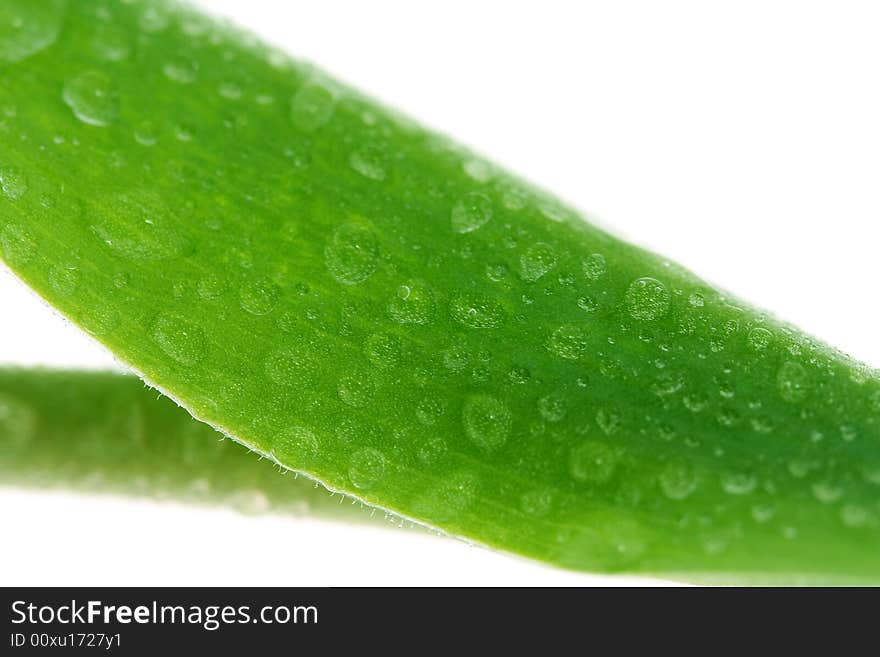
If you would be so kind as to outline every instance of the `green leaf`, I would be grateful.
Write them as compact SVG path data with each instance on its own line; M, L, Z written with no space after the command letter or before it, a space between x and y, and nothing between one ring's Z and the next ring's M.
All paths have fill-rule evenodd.
M51 303L192 413L282 465L385 509L473 541L572 568L746 581L876 581L880 572L880 380L875 372L713 287L676 265L592 227L575 210L319 72L200 14L164 2L59 2L6 2L0 15L0 190L0 246L8 266Z
M188 503L228 505L247 513L269 512L359 522L369 521L372 514L357 505L339 503L341 499L305 477L279 476L279 469L259 462L260 458L206 425L197 421L167 398L146 388L135 376L112 373L39 369L0 368L0 482L37 488L70 488L83 491L177 499Z

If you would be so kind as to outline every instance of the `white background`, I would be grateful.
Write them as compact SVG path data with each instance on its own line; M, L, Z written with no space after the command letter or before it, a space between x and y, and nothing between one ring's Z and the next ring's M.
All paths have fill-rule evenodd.
M880 241L880 9L868 2L499 2L282 2L278 0L201 0L201 4L236 21L554 191L622 234L685 264L703 276L797 324L873 366L880 366L878 252ZM641 583L565 572L413 531L352 527L325 521L242 516L232 511L195 509L174 504L0 488L0 584L252 584L256 585L467 584L582 584ZM54 315L10 276L0 276L0 361L113 368L111 356Z

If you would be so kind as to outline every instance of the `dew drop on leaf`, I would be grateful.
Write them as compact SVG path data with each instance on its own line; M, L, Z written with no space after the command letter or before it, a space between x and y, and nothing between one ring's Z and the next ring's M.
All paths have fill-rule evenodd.
M4 0L0 5L0 62L15 63L30 57L54 44L60 32L67 0Z
M450 311L453 319L464 326L475 329L484 329L497 328L505 322L505 311L499 302L489 297L471 295L456 297L451 304Z
M572 477L577 481L585 483L601 484L607 482L612 476L616 467L618 459L617 455L613 449L605 444L597 442L586 442L572 450L569 461L569 470Z
M493 451L501 447L506 441L512 425L512 415L508 408L500 401L494 397L487 394L476 394L467 398L463 406L462 416L465 433L475 445L487 451Z
M373 448L364 448L357 451L352 455L348 473L351 483L360 490L366 490L375 487L383 478L385 474L385 457L381 452Z
M550 245L542 242L538 242L530 246L520 258L519 269L520 277L527 282L535 282L541 278L557 265L557 254Z
M395 321L402 324L426 324L432 321L434 313L434 307L433 294L424 286L414 282L409 282L398 286L389 304L388 310L391 318Z
M159 315L153 323L150 332L152 338L162 351L174 360L183 365L194 365L201 361L205 355L207 344L204 334L199 327L180 317L164 313Z
M625 296L625 302L628 312L634 319L642 321L651 321L663 317L668 311L671 299L671 295L663 284L659 280L649 277L644 277L636 280L629 286Z
M464 195L455 204L451 212L451 223L453 231L457 233L470 233L480 228L490 221L493 215L492 203L489 198L482 194L472 192Z
M95 126L106 126L114 121L119 115L119 97L115 84L110 77L103 73L92 70L80 74L70 79L65 83L62 94L64 102L81 122Z
M10 168L0 168L0 189L5 197L12 201L16 201L23 197L28 189L27 179L18 169Z
M375 272L378 266L379 254L378 242L373 232L365 226L354 223L346 223L336 228L324 251L326 266L333 277L339 282L345 285L354 285L367 279Z
M665 496L673 500L683 500L692 494L697 489L697 480L695 472L686 464L673 463L664 467L659 476L658 482L661 489Z

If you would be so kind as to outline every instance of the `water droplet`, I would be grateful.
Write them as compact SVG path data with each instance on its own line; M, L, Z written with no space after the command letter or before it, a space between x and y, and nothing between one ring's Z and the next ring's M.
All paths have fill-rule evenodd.
M196 291L199 297L206 301L212 301L218 299L222 296L224 289L224 284L222 280L213 274L208 274L200 279L196 286Z
M365 226L354 223L346 223L336 228L324 251L326 266L333 277L339 282L345 285L354 285L367 279L377 270L379 258L379 249L378 242L373 232Z
M305 351L297 347L288 345L270 353L264 362L264 369L271 382L283 386L313 385L318 368L312 357Z
M508 408L500 401L494 397L486 394L478 394L469 396L464 403L462 415L465 433L471 441L479 447L487 451L493 451L501 447L506 441L512 426L513 418Z
M792 402L803 400L807 393L808 379L807 372L801 364L790 360L782 365L777 375L777 383L780 395L785 401Z
M870 511L863 506L848 504L841 509L840 514L841 520L846 527L853 528L858 528L863 527L868 524L871 518Z
M231 82L223 82L218 88L218 92L223 99L232 100L238 100L242 98L243 94L242 88L236 84Z
M775 513L774 509L772 507L765 505L756 505L751 508L751 515L755 521L761 524L768 522L774 517Z
M843 493L841 488L829 482L815 482L812 487L813 493L816 499L822 503L829 504L836 502L842 497Z
M527 282L535 282L556 266L557 260L557 255L551 246L542 242L537 242L529 247L525 253L521 256L519 265L519 272L522 279Z
M75 292L78 286L80 278L80 272L76 267L68 266L52 266L48 273L48 281L51 288L58 294L65 297L70 296Z
M201 361L205 355L207 348L207 343L203 332L199 327L182 318L168 314L160 314L153 323L150 333L153 339L163 352L179 363L186 365L194 365Z
M466 174L475 181L482 184L489 182L491 180L493 173L491 165L485 161L477 158L473 158L464 162L462 167Z
M266 279L258 279L249 282L240 289L239 295L241 307L247 312L257 316L263 316L269 314L275 307L278 301L280 294L280 290L277 285Z
M36 253L37 249L36 241L28 229L15 225L5 225L0 232L0 243L5 259L9 262L16 265L24 265L31 261Z
M303 85L293 97L290 104L290 117L295 127L305 132L313 132L328 122L334 112L337 100L337 95L328 85L316 80L312 80Z
M586 330L580 327L572 325L563 325L556 329L550 337L547 344L549 351L562 358L570 360L576 360L584 356L588 351L588 343Z
M753 474L741 472L729 472L723 474L721 478L722 489L727 493L734 495L743 495L748 494L754 491L757 485L757 480Z
M567 408L565 399L560 393L553 393L543 397L538 400L538 409L541 416L546 421L555 423L560 421L566 416Z
M340 380L337 389L339 397L345 404L354 408L365 408L370 404L375 390L375 385L372 379L360 373L356 373L347 375Z
M65 103L79 120L87 124L95 126L106 126L117 118L119 111L119 99L115 84L106 74L96 71L88 71L68 80L64 86L62 96Z
M27 181L25 177L18 169L12 168L0 168L0 189L7 198L12 201L16 201L24 196L28 189Z
M131 47L127 36L125 32L111 25L103 25L98 28L92 43L92 51L100 58L112 62L119 62L128 58L131 52Z
M651 321L663 317L668 311L671 299L671 295L663 284L658 280L647 276L634 281L627 290L625 297L625 302L630 315L636 320L645 321Z
M684 464L673 463L667 465L662 471L659 476L658 482L663 493L669 498L673 500L683 500L694 492L697 487L697 480L696 475L690 467Z
M281 463L288 467L300 467L309 463L316 457L319 451L319 440L313 431L300 426L294 426L281 431L275 438L272 447L272 453Z
M748 342L752 348L759 351L765 349L769 344L772 338L772 334L768 329L761 327L757 327L750 332L748 336Z
M486 275L488 279L494 282L499 282L505 279L508 275L509 271L507 265L500 263L495 264L490 264L486 266Z
M526 514L536 517L542 517L547 515L552 508L553 502L553 495L550 491L542 490L533 490L523 494L520 500L522 509Z
M454 299L450 307L450 312L453 319L468 328L479 329L497 328L505 322L505 312L499 301L483 296L469 295L471 296L460 296Z
M593 297L589 296L583 296L578 298L577 303L578 307L585 311L590 313L598 311L598 303Z
M705 304L705 300L704 296L700 293L693 293L689 295L688 300L689 305L696 308L702 308Z
M435 436L429 436L426 440L419 448L417 455L420 461L425 464L430 465L437 463L446 455L448 448L445 442L442 438Z
M15 397L0 392L0 441L8 441L19 446L30 441L35 435L38 421L38 417L35 411L25 402Z
M395 321L402 324L427 324L432 320L434 313L434 305L433 296L427 288L414 282L410 282L399 286L389 305L389 315Z
M152 146L156 144L157 140L157 132L155 127L151 121L143 121L135 128L134 137L136 142L144 146Z
M443 403L435 397L427 397L418 404L415 414L420 423L426 426L434 426L443 414L445 409Z
M617 466L618 457L614 449L605 444L597 442L586 442L572 450L569 461L569 470L572 477L579 482L595 484L601 484L610 480Z
M605 274L607 270L607 265L605 257L598 253L593 253L582 261L582 268L585 276L588 280L593 281L597 280Z
M364 448L355 452L351 458L349 470L349 478L354 486L362 491L375 487L383 478L385 474L385 456L379 451L372 448Z
M369 179L377 181L381 181L386 178L385 163L385 158L383 153L378 149L365 147L353 152L349 158L349 165L359 174Z
M167 78L175 82L182 84L191 84L198 78L198 62L188 59L177 59L164 64L162 71Z
M472 232L480 228L490 221L493 215L492 203L488 197L478 193L471 192L462 196L454 206L451 212L451 222L453 231L457 233L467 233Z
M373 334L368 337L364 344L364 354L372 365L380 369L389 369L395 367L398 363L400 359L400 340L395 336L384 334Z
M0 62L15 63L23 60L51 46L57 39L63 19L66 0L4 0L0 5Z
M191 247L190 241L176 229L174 218L159 197L151 193L138 191L119 195L110 199L106 205L96 209L96 223L91 226L91 232L107 246L120 256L133 259L162 260L180 256L188 252Z

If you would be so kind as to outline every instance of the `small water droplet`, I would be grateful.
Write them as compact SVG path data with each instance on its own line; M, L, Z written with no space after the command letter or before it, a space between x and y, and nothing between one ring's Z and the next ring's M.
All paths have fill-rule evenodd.
M769 344L772 338L772 333L767 329L762 327L758 327L749 332L748 341L753 349L760 351L765 349Z
M400 285L397 289L388 307L390 317L395 321L402 324L427 324L432 320L434 313L434 305L433 296L429 290L424 286L414 282L410 282Z
M689 295L688 300L689 305L696 308L702 308L705 304L705 300L704 296L700 293L693 293Z
M578 307L587 312L591 313L597 311L599 307L598 302L591 296L583 296L578 298L577 303Z
M395 367L398 363L400 359L400 340L395 336L384 334L372 334L366 340L364 344L364 354L372 365L380 369L389 369Z
M785 401L792 402L796 402L802 400L806 396L808 387L808 379L807 372L801 364L793 361L788 361L782 365L777 375L777 382L780 395Z
M451 222L453 231L457 233L470 233L480 228L490 221L493 215L492 203L488 197L479 193L471 192L462 196L454 206L451 212Z
M457 296L450 305L450 313L453 319L468 328L479 329L497 328L505 322L505 311L499 302L491 298L477 295Z
M295 468L309 464L317 455L319 451L319 440L314 432L301 426L293 426L282 431L275 437L272 447L272 454L285 466Z
M381 181L386 178L385 161L385 157L383 152L377 148L364 147L353 152L349 158L349 164L353 170L366 178L376 181Z
M153 323L150 332L153 339L163 352L179 363L186 365L194 365L201 361L205 355L207 348L207 343L203 332L198 326L180 317L164 313L159 315Z
M365 408L370 404L375 390L375 385L372 379L361 373L354 373L343 377L339 382L337 389L339 397L345 404L354 408Z
M757 480L755 476L749 473L741 472L729 472L723 474L721 478L722 489L727 493L734 495L743 495L748 494L754 491L757 485Z
M663 284L658 280L647 276L634 281L627 290L625 297L625 303L630 314L634 319L642 321L652 321L663 317L668 311L671 299L671 295Z
M162 260L180 256L188 252L191 247L190 241L176 229L176 220L158 196L148 192L136 191L109 198L107 203L95 212L95 222L90 228L92 233L102 242L120 256L133 259Z
M324 251L326 266L333 277L339 282L345 285L352 285L362 282L371 276L377 270L379 259L379 249L378 242L373 232L365 226L355 223L346 223L336 228Z
M249 282L240 289L239 296L241 307L246 311L256 316L263 316L272 312L276 305L280 296L280 290L277 285L266 279L257 279Z
M659 476L658 482L662 491L669 499L676 500L683 500L692 494L697 489L697 478L695 473L688 465L676 463L666 465Z
M550 491L542 490L533 490L523 494L520 500L522 510L528 515L536 517L544 517L549 513L553 505L553 495Z
M373 448L364 448L357 451L352 455L348 475L353 485L360 490L366 490L375 487L383 478L385 474L385 457L381 452Z
M326 84L318 80L312 80L303 85L292 98L290 105L290 117L295 127L304 132L313 132L328 122L334 113L338 95Z
M69 266L52 266L48 273L48 281L51 288L58 294L65 297L70 296L75 292L78 286L81 275L79 270L75 267Z
M135 127L134 136L136 142L144 146L152 146L156 144L157 140L157 131L154 125L151 121L142 121Z
M555 267L558 259L556 253L550 245L542 242L537 242L529 247L521 257L519 264L519 272L522 279L527 282L534 282L538 280Z
M765 505L756 505L751 508L751 515L756 522L763 524L770 521L774 517L775 513L774 509L772 507Z
M843 505L840 514L841 520L846 527L853 528L861 528L868 524L871 518L871 514L869 510L863 506L851 504Z
M177 59L165 63L162 69L163 73L168 79L181 84L190 84L197 80L199 67L196 61L188 59Z
M16 201L23 197L28 190L28 186L26 178L20 170L13 168L0 168L0 189L7 198L12 201Z
M583 260L582 267L585 277L591 281L595 281L602 277L607 272L607 264L604 256L598 253L594 253Z
M476 394L468 397L464 402L462 416L465 433L471 441L479 447L487 451L494 451L501 447L506 441L512 426L513 416L507 407L499 400L489 394Z
M830 504L836 502L842 497L843 493L842 489L840 487L828 482L815 482L812 487L813 494L818 501L825 504Z
M562 358L569 360L576 360L584 356L588 351L588 342L586 329L573 325L563 325L556 329L549 338L547 345L550 352Z
M31 261L37 252L37 245L35 239L32 234L28 229L15 225L10 224L3 227L0 231L0 243L5 259L9 262L16 265L24 265Z
M565 399L560 393L554 393L541 397L538 401L538 409L541 416L544 420L554 423L562 420L565 416L567 412L567 407Z
M618 456L614 449L604 443L594 442L586 442L572 450L569 460L569 470L572 477L579 482L595 484L602 484L610 480L617 466Z
M64 85L62 96L65 103L79 120L87 124L95 126L106 126L112 122L118 117L119 109L119 97L115 84L111 78L105 74L92 69L70 79Z

